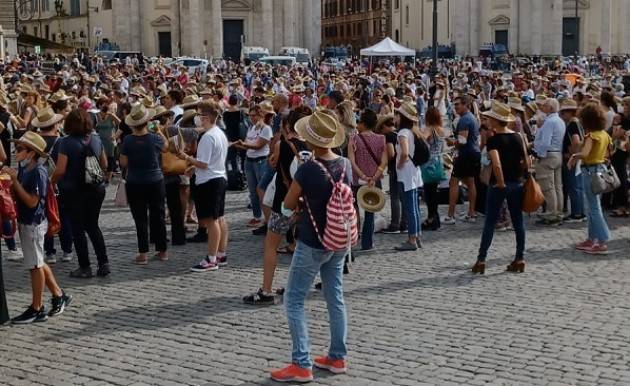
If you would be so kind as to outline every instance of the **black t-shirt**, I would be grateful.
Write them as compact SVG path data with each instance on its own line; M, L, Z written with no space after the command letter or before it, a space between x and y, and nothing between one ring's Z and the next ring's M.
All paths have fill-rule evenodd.
M299 183L302 188L302 194L304 198L308 203L320 234L323 237L326 221L326 208L329 199L332 193L333 186L328 179L325 173L319 165L312 161L307 161L297 169L294 180ZM298 224L298 235L299 240L311 248L320 249L325 249L319 240L310 217L306 208L303 208ZM343 157L339 157L330 161L318 159L318 161L325 166L335 181L339 180L345 163L345 170L344 182L350 186L352 179L352 167L349 160Z
M100 137L94 133L87 136L67 136L62 138L57 145L59 154L64 154L67 158L66 174L58 181L59 188L65 191L80 189L85 187L85 160L89 152L87 148L89 146L93 155L99 159L104 150Z
M276 168L277 175L276 176L276 188L273 201L272 210L277 213L281 213L281 205L285 197L288 192L288 188L285 182L285 178L288 180L289 186L292 180L290 173L290 167L295 157L295 153L287 141L283 137L280 143L279 153ZM304 142L296 138L290 140L298 153L301 151L306 150L306 146Z
M240 138L240 130L239 126L241 122L243 114L241 111L237 110L238 111L225 111L222 115L225 126L225 131L228 141L232 142L245 138Z
M386 141L386 145L388 144L392 144L394 148L395 149L396 149L397 139L397 134L396 132L393 132L385 134ZM394 158L388 160L388 173L396 173L396 156L392 157Z
M524 169L522 163L524 156L523 143L520 134L516 133L498 133L491 137L487 141L487 149L489 153L492 150L497 150L499 154L504 180L506 183L511 182L519 182L523 179ZM490 183L495 185L496 181L493 173Z
M582 133L578 124L576 121L572 121L567 125L565 135L563 141L563 154L571 154L570 151L571 139L573 135L579 135L580 138L583 138L583 133Z

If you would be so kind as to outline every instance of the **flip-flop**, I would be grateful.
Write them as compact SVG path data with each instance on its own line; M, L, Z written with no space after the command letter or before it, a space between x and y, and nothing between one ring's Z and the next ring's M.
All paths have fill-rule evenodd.
M135 263L139 265L147 265L149 263L148 258L142 259L138 256L136 256Z
M294 252L295 251L288 246L286 246L284 247L279 248L275 251L279 254L293 254Z

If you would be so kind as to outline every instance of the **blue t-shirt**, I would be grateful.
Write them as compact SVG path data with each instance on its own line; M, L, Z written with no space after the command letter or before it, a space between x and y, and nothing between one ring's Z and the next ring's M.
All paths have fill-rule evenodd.
M333 187L322 168L313 161L308 161L299 167L294 176L294 180L298 182L302 188L303 195L307 201L319 230L319 234L323 237L326 221L326 207L332 192ZM317 249L325 249L319 240L310 217L305 207L298 222L298 239L310 247ZM345 183L350 185L352 180L352 167L349 160L341 156L333 161L317 160L325 166L335 181L339 180L345 161L346 167L344 179Z
M17 220L20 224L31 225L39 225L45 218L45 203L47 191L48 178L47 169L43 166L38 164L31 169L20 167L18 171L18 180L28 194L35 194L39 195L39 200L37 204L34 208L27 207L21 200L17 200L18 217Z
M163 180L163 174L160 165L159 158L163 144L161 137L153 133L148 133L142 136L130 135L126 136L122 144L121 155L125 155L128 158L126 183L134 184L148 184L157 182Z
M63 177L58 183L60 190L75 190L85 187L85 158L89 155L93 155L100 159L103 150L103 146L99 135L94 133L86 136L75 136L73 135L61 138L57 144L58 153L64 155L68 158L67 163L66 172Z
M468 131L467 140L466 144L458 148L459 156L472 155L476 155L480 153L479 137L480 135L479 130L479 126L474 116L471 112L467 112L467 113L461 116L455 130L455 136L459 135L460 132L464 131Z

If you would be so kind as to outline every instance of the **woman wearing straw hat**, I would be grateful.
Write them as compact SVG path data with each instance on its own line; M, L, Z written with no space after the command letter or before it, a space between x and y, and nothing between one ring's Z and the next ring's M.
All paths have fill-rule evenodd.
M332 193L333 186L328 175L336 182L343 178L343 183L349 185L352 178L352 167L347 159L336 155L332 150L344 142L345 136L342 128L337 119L329 112L317 112L312 115L301 119L297 122L295 128L298 135L304 139L313 152L314 159L304 163L298 170L282 205L282 214L288 217L292 217L301 197L306 202L309 215L303 212L298 221L298 240L291 264L284 300L293 347L291 365L271 372L271 379L282 382L310 382L313 378L312 365L338 374L346 372L347 368L345 358L347 354L346 340L347 332L347 324L342 281L344 258L348 250L334 252L326 251L320 240L326 224L326 207ZM305 299L318 272L321 276L322 286L328 309L331 337L331 343L328 355L311 359L309 339L304 307ZM350 208L353 202L347 202Z
M482 113L487 119L487 124L496 134L489 138L486 145L492 165L492 175L486 198L486 216L477 261L473 267L471 272L484 274L487 252L491 244L503 201L507 200L509 210L516 238L516 251L514 260L506 269L513 272L523 272L525 265L524 259L525 239L525 232L522 209L523 197L523 178L526 172L530 167L530 160L526 153L526 149L521 136L506 127L514 120L507 105L497 102L493 102L491 110Z
M407 215L408 240L395 249L402 251L416 251L420 245L420 241L419 237L421 233L420 224L420 210L418 200L418 190L423 184L420 169L412 161L415 149L415 140L414 136L422 136L417 125L418 121L417 111L415 106L412 102L404 101L396 111L395 116L398 123L398 143L396 149L397 159L396 164L398 179L398 185L403 197L403 211Z
M125 118L125 122L133 129L132 134L126 137L121 148L120 163L122 168L127 169L126 182L126 189L129 205L136 227L139 252L135 260L137 264L144 265L148 263L149 242L148 227L150 227L158 258L162 261L168 260L167 249L165 219L165 193L164 178L159 161L160 153L168 147L168 142L160 132L152 133L148 131L147 124L155 114L153 110L147 108L141 103L132 108L131 113Z
M559 113L566 125L566 130L563 142L563 163L562 172L563 186L565 190L564 197L569 199L570 203L570 214L562 220L567 223L576 222L583 222L586 217L584 214L584 188L581 175L576 175L576 173L568 168L568 161L573 153L577 153L579 150L584 138L584 134L582 126L577 116L578 108L577 102L572 99L565 99L561 102Z

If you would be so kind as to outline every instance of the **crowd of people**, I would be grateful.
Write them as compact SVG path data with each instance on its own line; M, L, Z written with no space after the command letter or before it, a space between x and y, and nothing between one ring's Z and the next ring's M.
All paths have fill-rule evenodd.
M537 214L536 226L555 226L586 221L587 235L575 248L588 254L606 254L611 236L605 216L628 217L628 160L630 124L630 97L625 97L623 81L628 69L602 65L598 76L591 76L592 66L562 69L557 62L513 66L511 74L489 70L482 62L470 58L440 63L437 74L430 76L429 62L384 62L368 67L355 60L338 69L322 65L269 66L221 61L211 65L206 74L189 73L186 67L170 67L161 61L143 64L131 62L103 65L102 59L58 61L56 71L45 76L35 64L17 59L6 62L0 86L0 159L4 164L0 178L2 229L10 261L22 261L31 277L33 300L24 313L12 319L14 323L42 322L61 313L73 300L57 283L51 265L76 260L78 265L69 276L85 280L115 274L98 221L108 185L116 190L116 204L129 207L137 233L137 265L169 260L169 247L197 242L206 244L192 272L212 272L228 264L229 217L225 212L226 191L248 189L251 218L244 224L231 224L231 228L250 227L254 235L262 236L262 285L242 299L249 305L272 305L283 295L293 346L291 366L270 373L275 381L312 381L312 366L338 373L346 372L346 315L343 294L343 274L349 274L354 252L375 250L374 233L404 234L396 250L415 251L422 247L422 235L459 222L483 222L479 251L471 273L482 274L495 231L514 230L517 248L507 271L524 273L526 232L523 210L526 180L534 178L546 201ZM331 343L328 355L311 359L303 302L318 273L330 316ZM286 288L274 288L273 281L279 254L293 255ZM49 232L50 196L55 195L58 205L60 255L55 248L55 232ZM6 215L11 193L17 206L17 227ZM388 224L380 213L388 191L390 212ZM52 307L47 310L42 299L45 286L52 293ZM88 236L96 256L95 271L88 250ZM0 299L0 320L7 317L5 299ZM197 233L187 238L187 225L196 224ZM467 201L464 212L457 214L457 205ZM13 239L17 228L21 250ZM439 205L445 206L445 216L440 216Z

